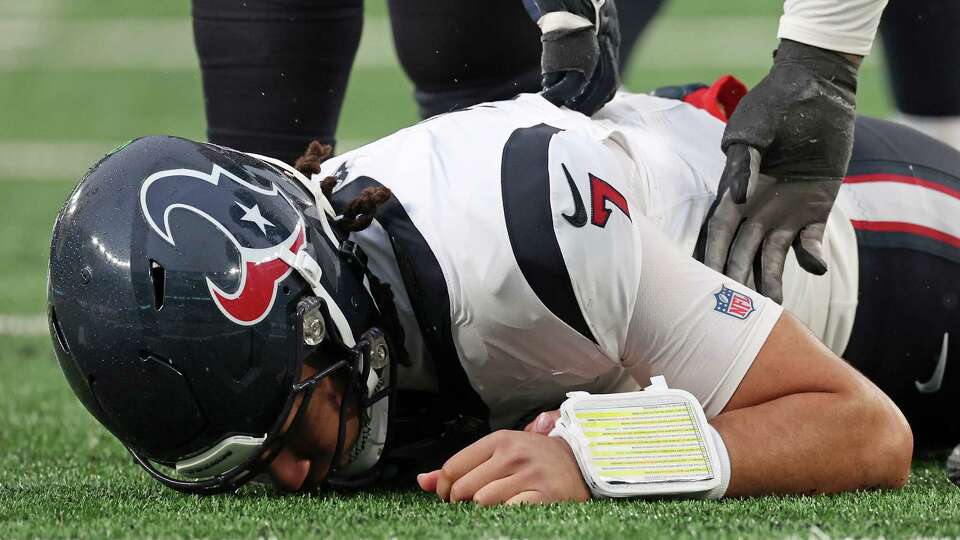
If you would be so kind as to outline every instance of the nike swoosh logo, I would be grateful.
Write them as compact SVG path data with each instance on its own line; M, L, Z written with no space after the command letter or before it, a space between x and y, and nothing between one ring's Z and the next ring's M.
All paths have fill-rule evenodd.
M574 199L575 210L573 215L561 214L569 223L575 227L583 227L587 222L588 216L580 193L574 181L565 164L561 164Z
M921 393L934 393L940 390L943 380L947 359L949 340L949 333L944 333L942 345L938 362L930 379L925 382L915 381L916 388Z

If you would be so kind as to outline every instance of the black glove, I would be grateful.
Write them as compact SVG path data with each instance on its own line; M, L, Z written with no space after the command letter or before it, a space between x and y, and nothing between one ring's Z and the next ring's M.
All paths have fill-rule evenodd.
M591 116L613 97L620 84L618 65L620 38L616 7L613 0L524 0L524 4L531 17L541 27L543 50L542 56L543 96L557 106L563 105Z
M752 268L758 292L782 302L782 273L787 252L792 243L801 268L820 276L828 269L822 254L821 243L825 225L847 167L853 144L857 66L841 54L782 39L769 74L739 103L726 128L721 146L728 158L719 183L717 197L707 214L694 255L709 266L740 282L746 282Z

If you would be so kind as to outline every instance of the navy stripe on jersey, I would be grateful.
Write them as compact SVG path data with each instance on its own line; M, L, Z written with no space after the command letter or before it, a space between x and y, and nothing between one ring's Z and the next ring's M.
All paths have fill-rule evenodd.
M472 387L462 366L452 338L449 295L439 262L423 237L412 222L401 203L394 196L377 210L376 220L386 231L390 239L400 271L427 349L436 367L442 394L449 405L451 418L460 415L471 416L488 421L489 409ZM342 213L348 203L359 195L364 188L384 186L371 177L359 176L333 195L333 206L338 213Z
M895 248L908 249L926 253L937 256L960 265L960 248L940 240L912 232L898 231L878 231L859 228L854 223L858 244L863 247L882 248Z
M501 169L502 196L507 230L513 253L524 277L541 302L556 316L587 339L596 342L580 308L556 235L550 196L549 149L553 136L562 130L543 124L531 127L518 129L513 132L504 146Z
M960 193L960 178L954 175L937 169L916 164L892 161L870 160L872 161L852 161L849 165L845 180L848 183L854 183L858 177L877 176L887 176L916 179L918 185L925 185L929 188L931 183L941 186L943 190Z

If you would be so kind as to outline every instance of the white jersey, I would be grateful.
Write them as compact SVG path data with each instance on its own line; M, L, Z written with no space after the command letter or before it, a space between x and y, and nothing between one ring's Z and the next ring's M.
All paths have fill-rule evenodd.
M412 365L399 373L401 387L416 389L442 388L444 374L462 372L489 412L492 427L509 426L526 414L559 404L567 391L616 392L636 389L654 375L664 375L670 385L695 394L711 417L721 411L741 381L782 312L779 305L694 261L690 256L702 218L714 194L724 159L717 148L723 125L708 115L680 102L644 96L619 96L592 119L554 106L535 94L436 117L323 163L321 175L338 177L333 203L340 210L366 187L384 185L395 193L369 228L353 236L369 256L371 271L393 287ZM797 288L820 289L796 278Z

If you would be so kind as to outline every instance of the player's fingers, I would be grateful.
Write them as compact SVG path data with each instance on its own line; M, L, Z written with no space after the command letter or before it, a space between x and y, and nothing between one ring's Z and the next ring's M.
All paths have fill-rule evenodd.
M827 264L822 251L822 240L825 228L825 223L814 223L801 230L794 240L794 247L796 256L799 264L806 271L816 275L823 275L827 270Z
M738 282L746 284L754 259L766 233L766 229L763 223L748 220L741 226L731 247L724 273Z
M556 74L552 73L544 76L544 89L541 95L546 99L555 105L559 106L563 105L566 101L579 94L583 87L586 83L586 79L583 74L577 71L560 72L561 78L549 86L546 85L548 76Z
M619 81L617 61L617 53L614 46L605 39L601 47L602 54L592 75L582 93L567 102L569 107L586 115L591 116L607 103L615 93L619 85Z
M726 156L726 161L719 185L721 189L728 189L735 203L740 204L746 204L748 187L754 182L758 175L761 162L761 156L758 150L745 144L736 143L728 146L725 152Z
M560 411L546 411L539 414L534 420L527 424L523 431L527 432L548 435L553 428L560 415Z
M452 486L453 481L447 477L442 473L442 472L438 476L434 491L438 496L440 498L444 500L448 500L449 498L450 489Z
M543 504L547 502L543 494L538 491L524 491L512 497L506 501L506 504Z
M419 486L423 491L430 492L436 492L437 484L441 472L439 469L424 473L418 474L416 479Z
M453 483L450 490L448 498L449 502L455 502L472 500L477 491L487 485L511 474L512 470L508 461L495 456L470 471Z
M453 483L491 457L498 443L503 435L499 431L486 436L471 444L447 460L441 468L436 487L437 494L445 500L449 498L450 489Z
M716 202L712 214L705 223L701 234L704 238L703 261L705 265L719 272L723 272L730 248L739 227L742 216L740 207L734 203L729 193L722 193Z
M561 81L563 77L565 72L559 71L547 73L542 76L542 88L545 89L552 87Z
M755 276L759 292L769 297L778 303L782 303L783 296L782 287L782 277L786 256L791 243L796 235L795 231L785 230L774 230L767 237L763 243L760 255L760 266L759 277Z
M760 159L758 151L744 144L732 144L726 150L727 159L718 186L718 195L708 214L698 240L696 251L697 258L716 271L724 272L731 248L743 217L743 206L746 201L747 186L758 176Z
M489 506L506 502L515 496L525 492L531 487L529 480L524 475L513 474L487 484L478 490L473 497L473 501L482 506Z

